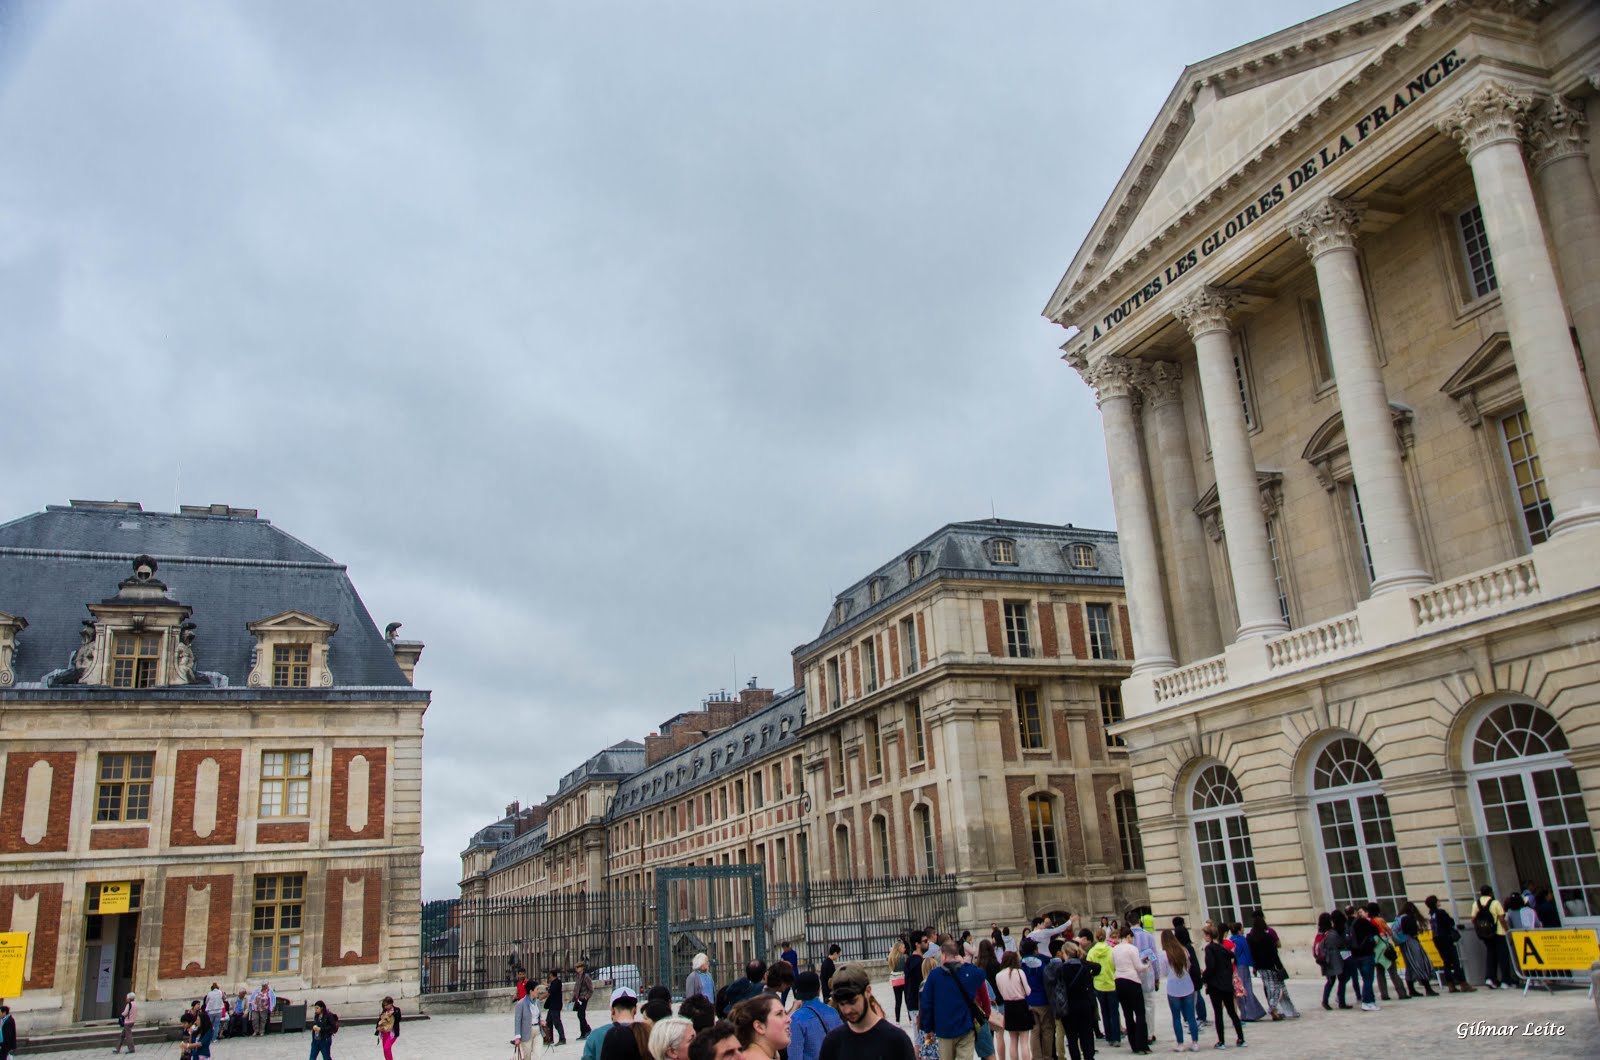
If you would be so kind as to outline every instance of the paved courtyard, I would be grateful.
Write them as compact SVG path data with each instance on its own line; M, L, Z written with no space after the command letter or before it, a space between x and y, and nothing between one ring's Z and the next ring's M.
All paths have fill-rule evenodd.
M1390 1003L1378 1013L1324 1011L1318 1006L1320 983L1292 982L1291 994L1304 1013L1299 1021L1246 1025L1247 1050L1239 1054L1252 1060L1350 1060L1363 1057L1495 1057L1600 1058L1600 1023L1584 990L1568 990L1554 994L1480 991L1472 994ZM443 1016L405 1024L395 1052L397 1060L505 1060L509 1055L510 1011L504 1014ZM219 1060L302 1060L309 1051L309 1039L303 1034L220 1041L212 1053ZM347 1026L332 1043L335 1058L382 1058L370 1026ZM115 1035L108 1035L105 1047L50 1054L61 1060L108 1056ZM1157 1028L1156 1055L1171 1054L1171 1022L1163 1017ZM140 1048L137 1054L155 1059L178 1057L176 1042ZM580 1060L581 1046L570 1039L568 1044L546 1052L550 1060ZM1462 1027L1479 1023L1514 1029L1510 1035L1461 1034ZM1202 1028L1202 1044L1208 1054L1216 1038L1211 1028ZM1125 1044L1119 1049L1099 1049L1097 1056L1130 1056ZM893 998L885 983L874 988L875 994ZM1543 1036L1528 1035L1529 1025L1547 1029ZM569 1011L565 1018L570 1030L574 1022Z

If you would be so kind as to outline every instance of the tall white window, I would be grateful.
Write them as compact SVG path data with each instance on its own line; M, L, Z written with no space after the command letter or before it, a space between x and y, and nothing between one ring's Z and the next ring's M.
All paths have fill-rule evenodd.
M1043 793L1028 796L1026 808L1030 829L1036 873L1040 875L1058 875L1061 870L1054 815L1053 799Z
M853 874L853 863L850 845L850 839L848 827L842 824L835 828L835 848L839 874L841 878L850 878Z
M922 867L925 875L932 876L937 870L935 839L930 807L924 805L914 808L913 815L917 829L922 852Z
M1214 764L1202 769L1196 779L1191 799L1191 820L1196 840L1206 917L1219 923L1247 922L1250 913L1260 906L1260 895L1247 819L1242 807L1242 794L1235 778L1225 766Z
M1498 285L1480 206L1476 204L1457 215L1457 225L1466 267L1469 286L1474 298L1482 297L1497 289Z
M1135 798L1132 792L1122 791L1114 795L1114 806L1123 866L1124 871L1142 871L1145 867Z
M882 877L893 876L886 818L880 814L873 818L872 824L874 845L877 863L878 875Z
M1111 608L1109 604L1086 604L1088 631L1091 657L1095 659L1116 659L1117 655L1112 629Z
M919 658L918 643L914 616L908 616L900 621L899 626L902 645L902 652L904 671L907 675L916 673L919 668Z
M1023 750L1036 750L1046 748L1043 718L1038 698L1038 689L1030 687L1020 687L1015 690L1020 742Z
M1374 756L1363 742L1352 737L1339 737L1327 745L1313 764L1311 788L1333 905L1342 908L1353 903L1379 902L1387 915L1396 915L1406 893L1389 808L1381 786L1382 774Z
M1365 575L1366 583L1369 589L1375 579L1375 571L1361 500L1356 484L1352 481L1346 485L1345 489L1355 536L1355 542L1362 571Z
M867 768L869 775L876 776L881 775L883 771L883 761L880 724L876 716L869 716L864 720L865 744L865 752L867 756Z
M1274 519L1268 518L1265 522L1267 543L1273 571L1275 590L1281 615L1285 623L1292 627L1287 586L1282 556Z
M1111 728L1125 720L1123 703L1119 685L1101 685L1098 689L1098 693L1103 727L1105 731L1106 746L1110 748L1125 748L1125 742L1123 738L1110 732Z
M1558 722L1541 706L1519 701L1496 707L1479 723L1467 752L1471 786L1487 839L1490 864L1496 867L1501 890L1532 880L1535 889L1550 888L1564 919L1600 917L1600 864L1579 778L1567 755L1569 744Z
M1501 419L1500 426L1509 468L1512 488L1523 519L1523 525L1529 544L1537 544L1546 540L1553 517L1553 510L1549 500L1538 451L1527 413L1524 408Z
M838 709L841 703L841 679L839 658L835 656L828 659L825 666L826 672L827 693L829 704L829 709Z
M861 642L861 649L865 679L865 689L868 693L876 691L878 684L878 668L875 638L870 637Z
M911 762L921 762L926 760L926 740L924 726L923 711L919 699L914 698L906 705L906 725L909 731L909 745Z
M1004 605L1004 613L1007 653L1008 657L1031 657L1032 653L1031 648L1028 614L1029 604L1024 601L1006 601Z

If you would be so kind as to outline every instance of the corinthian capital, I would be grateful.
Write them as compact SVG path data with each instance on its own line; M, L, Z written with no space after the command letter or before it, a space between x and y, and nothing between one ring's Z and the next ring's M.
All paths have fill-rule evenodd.
M1212 331L1228 330L1228 315L1237 299L1237 293L1230 289L1207 286L1200 288L1179 302L1175 309L1175 314L1195 339Z
M1545 99L1537 114L1527 128L1532 161L1536 170L1552 162L1569 157L1586 157L1588 140L1586 116L1581 108L1557 94Z
M1457 101L1436 123L1437 128L1457 140L1464 154L1470 156L1480 148L1503 141L1519 142L1534 103L1534 96L1522 88L1495 81L1486 81Z
M1085 380L1096 390L1097 406L1103 406L1106 401L1121 398L1132 398L1137 395L1146 372L1138 365L1119 355L1108 355L1088 367L1084 373Z
M1288 223L1287 232L1301 243L1312 259L1329 250L1355 247L1358 229L1365 212L1365 203L1328 197L1314 204L1296 216Z
M1148 405L1152 408L1163 406L1181 400L1182 369L1180 365L1172 362L1159 361L1150 363L1142 383L1142 388Z

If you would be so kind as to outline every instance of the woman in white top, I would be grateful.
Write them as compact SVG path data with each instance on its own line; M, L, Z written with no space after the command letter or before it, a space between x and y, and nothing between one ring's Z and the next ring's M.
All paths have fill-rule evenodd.
M1008 951L1002 959L1000 970L996 977L996 984L1002 1003L1007 1054L1013 1060L1031 1060L1031 1033L1035 1020L1027 1002L1030 989L1026 975L1020 967L1020 959L1016 951Z
M1131 926L1123 926L1119 943L1111 950L1117 999L1122 1010L1131 1052L1136 1055L1146 1055L1150 1052L1148 1044L1149 1029L1147 1024L1141 973L1150 966L1149 960L1141 955L1135 943Z
M1162 930L1156 961L1161 977L1168 982L1167 997L1174 1028L1174 1052L1185 1051L1183 1029L1184 1021L1188 1025L1191 1041L1188 1051L1198 1051L1198 1023L1196 1017L1196 987L1190 972L1191 959L1188 950L1178 941L1174 930Z

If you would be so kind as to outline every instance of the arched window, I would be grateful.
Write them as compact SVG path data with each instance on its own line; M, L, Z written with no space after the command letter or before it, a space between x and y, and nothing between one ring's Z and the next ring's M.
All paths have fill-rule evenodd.
M845 824L839 824L835 830L835 853L839 878L848 879L853 875L853 863L851 855L849 829Z
M1469 743L1473 793L1487 842L1490 863L1502 873L1514 872L1515 882L1531 881L1536 889L1550 889L1564 918L1600 917L1600 863L1577 772L1564 755L1569 743L1556 720L1543 708L1528 702L1513 702L1493 708L1478 725Z
M1219 923L1242 921L1261 904L1247 820L1242 809L1242 794L1235 778L1225 766L1214 764L1202 769L1196 778L1191 799L1191 814L1201 875L1206 916Z
M1041 875L1056 875L1061 871L1054 818L1053 800L1047 795L1035 794L1027 798L1027 811L1031 834L1036 874Z
M1338 737L1321 751L1312 767L1313 801L1333 905L1342 908L1354 903L1380 902L1387 916L1397 916L1397 903L1403 904L1405 891L1387 799L1381 789L1382 773L1374 756L1364 742L1352 737Z
M887 822L883 815L877 815L872 819L873 837L878 873L880 877L886 878L893 875L890 855Z
M922 868L925 875L932 876L937 873L936 848L930 808L924 804L913 809L913 817L916 825L922 853Z

